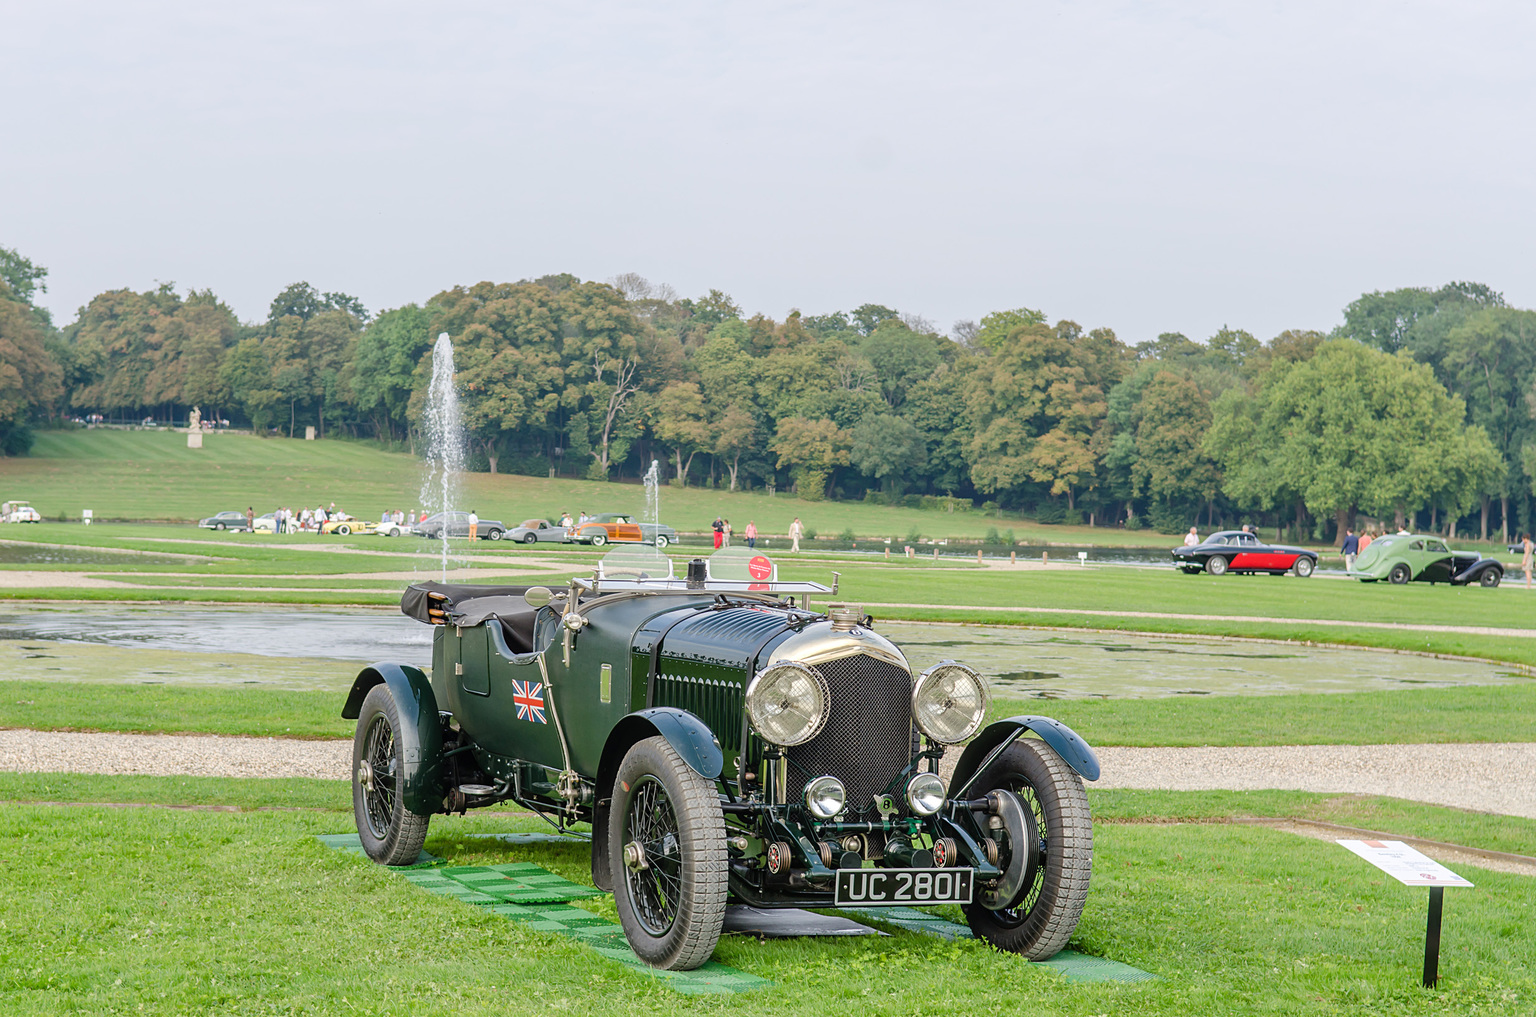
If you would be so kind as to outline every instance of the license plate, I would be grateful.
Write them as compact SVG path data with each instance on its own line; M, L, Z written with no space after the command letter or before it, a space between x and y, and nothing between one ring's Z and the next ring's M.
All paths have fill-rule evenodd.
M836 875L835 890L835 905L841 906L904 905L954 903L972 903L974 868L935 868L901 869L862 868L839 870Z

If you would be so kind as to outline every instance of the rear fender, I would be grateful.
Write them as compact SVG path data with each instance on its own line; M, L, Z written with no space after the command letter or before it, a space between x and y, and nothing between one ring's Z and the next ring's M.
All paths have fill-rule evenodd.
M723 769L724 756L721 746L706 724L692 713L674 707L654 707L626 715L612 730L604 747L596 780L597 797L592 823L592 872L594 884L603 890L612 890L608 822L612 785L622 760L632 746L641 740L658 735L664 738L689 766L708 780L717 780Z
M951 784L950 798L964 797L969 790L970 781L983 769L983 765L995 751L1000 752L1027 731L1033 731L1076 772L1088 781L1097 780L1100 775L1100 764L1091 747L1068 726L1048 717L1026 715L1008 718L989 725L965 748L957 764Z
M425 815L441 811L442 791L435 771L442 755L442 727L434 694L427 676L422 670L413 666L380 661L364 669L355 680L342 711L342 718L355 720L359 717L363 700L375 686L385 683L396 704L400 725L396 737L400 740L404 765L401 792L405 804L412 812Z

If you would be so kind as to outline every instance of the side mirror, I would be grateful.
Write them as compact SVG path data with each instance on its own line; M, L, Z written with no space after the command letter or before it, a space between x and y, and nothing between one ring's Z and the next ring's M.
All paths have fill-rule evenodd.
M528 589L522 597L529 606L537 609L548 605L554 597L552 593L547 587L537 586Z

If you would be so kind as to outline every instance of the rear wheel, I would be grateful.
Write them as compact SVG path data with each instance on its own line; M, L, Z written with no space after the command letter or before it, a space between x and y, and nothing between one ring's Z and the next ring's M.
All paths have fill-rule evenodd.
M1295 575L1302 578L1306 578L1311 576L1315 568L1315 564L1312 559L1304 556L1297 558L1294 564L1293 569Z
M1389 572L1388 579L1390 583L1397 585L1407 584L1411 578L1411 570L1407 564L1401 562L1394 565Z
M417 860L427 832L430 817L410 812L403 799L404 752L399 735L401 728L397 706L386 685L378 684L370 691L362 704L355 734L352 770L354 813L361 844L370 858L384 865L409 865Z
M1498 586L1502 578L1502 570L1490 568L1482 573L1479 579L1479 584L1485 588L1493 588Z
M1213 555L1206 561L1206 569L1211 575L1218 576L1226 574L1228 570L1228 561L1224 556L1218 555Z
M1005 873L998 887L978 892L975 902L963 907L973 933L1001 949L1019 953L1033 960L1047 960L1066 946L1076 928L1088 894L1092 863L1092 824L1088 801L1080 778L1061 757L1039 740L1019 738L971 784L1007 797L994 799L1003 828L997 831L999 865Z
M342 524L337 526L335 532L340 535L350 535L352 531L350 526L347 524Z
M616 907L627 939L635 953L650 965L671 970L687 970L699 967L710 957L720 936L726 904L728 877L723 816L715 786L687 765L663 737L655 736L636 743L624 756L612 789L609 836L614 859L614 894Z

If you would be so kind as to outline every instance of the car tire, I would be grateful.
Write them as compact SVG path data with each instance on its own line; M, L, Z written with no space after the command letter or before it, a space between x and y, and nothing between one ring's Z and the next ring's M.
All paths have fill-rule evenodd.
M663 737L655 736L632 745L620 765L613 785L609 817L615 903L625 935L633 951L649 965L669 970L691 970L708 961L721 935L728 889L728 872L723 815L715 786L690 767Z
M1205 567L1207 572L1214 576L1221 576L1227 573L1229 565L1228 561L1223 555L1213 555L1207 561Z
M335 532L340 535L350 535L352 531L349 525L345 524L341 524L335 528Z
M1400 562L1394 565L1391 569L1388 575L1389 582L1395 585L1400 585L1408 583L1412 577L1410 567L1405 563Z
M1480 576L1478 581L1480 586L1487 588L1496 588L1500 583L1502 579L1502 569L1491 568L1484 571Z
M404 769L404 748L399 734L401 727L397 705L387 686L381 683L373 687L363 701L356 728L352 765L354 814L361 844L370 858L384 865L410 865L418 859L426 835L431 816L414 814L406 806L400 791L400 776Z
M669 539L666 535L658 533L655 539L655 546L659 549L665 549L670 543Z
M1315 563L1309 557L1301 556L1294 563L1292 571L1298 577L1303 578L1307 578L1311 576L1315 569Z
M1014 795L1024 808L1026 821L1033 816L1034 830L1044 858L1019 857L1008 843L1000 844L1000 862L1006 877L1022 865L1022 883L1010 902L994 910L983 902L980 886L975 901L962 907L973 933L998 948L1023 955L1032 960L1046 960L1064 948L1074 933L1087 898L1092 866L1092 825L1090 807L1080 778L1060 756L1037 739L1018 739L969 785L974 789L987 789Z
M606 545L607 539L606 534L602 533L598 533L593 535L590 539L591 544L598 547Z
M214 528L217 530L222 531L226 529L226 525L221 522L215 524Z
M498 541L502 539L503 534L502 530L493 528L488 531L486 535L486 538L492 541Z
M527 533L522 539L522 543L530 545L536 543L537 539L536 535L533 533Z

